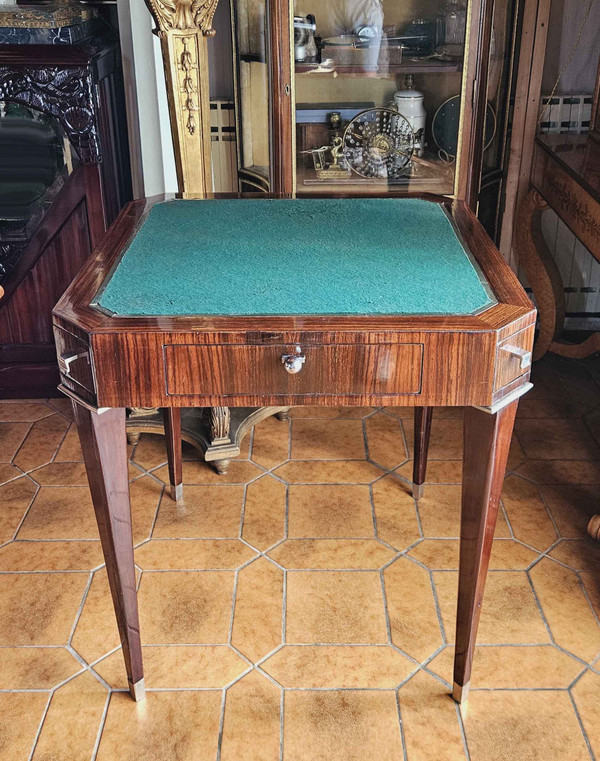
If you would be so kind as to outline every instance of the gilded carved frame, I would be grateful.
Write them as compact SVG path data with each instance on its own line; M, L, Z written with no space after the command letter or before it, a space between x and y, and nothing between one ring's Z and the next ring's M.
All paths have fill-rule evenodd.
M206 37L215 35L212 23L219 0L145 0L156 24L155 34L160 38L163 59L179 191L181 197L204 196L212 191L210 115L207 44Z

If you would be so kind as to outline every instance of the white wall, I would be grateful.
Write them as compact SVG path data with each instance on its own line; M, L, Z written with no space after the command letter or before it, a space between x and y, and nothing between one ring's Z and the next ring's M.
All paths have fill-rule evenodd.
M160 45L158 38L152 33L153 23L151 16L143 0L117 0L121 46L123 61L127 113L134 193L135 198L169 192L176 192L177 188Z
M589 7L589 0L552 0L542 89L543 94L550 93L560 73L569 60ZM556 94L589 93L593 92L600 52L599 36L600 32L600 2L596 1L592 8L591 13L584 25L575 55L564 72Z

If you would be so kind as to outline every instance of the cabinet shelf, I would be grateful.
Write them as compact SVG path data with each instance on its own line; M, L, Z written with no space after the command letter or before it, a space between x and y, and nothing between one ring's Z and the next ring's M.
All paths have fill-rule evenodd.
M400 74L449 73L462 72L462 61L443 61L435 60L429 60L415 61L407 60L400 64L390 64L378 70L369 71L359 66L338 66L330 71L320 71L318 65L313 63L307 64L296 64L295 71L297 75L309 75L313 77L337 77L342 76L352 78L367 78L388 79Z

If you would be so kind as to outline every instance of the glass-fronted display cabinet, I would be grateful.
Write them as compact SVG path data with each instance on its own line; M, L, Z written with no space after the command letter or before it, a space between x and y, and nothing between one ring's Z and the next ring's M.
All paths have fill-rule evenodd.
M234 82L237 142L238 174L240 189L244 191L270 190L269 162L269 78L266 54L267 47L266 28L266 0L231 0L233 54L234 58Z
M492 36L492 3L481 0L232 0L238 127L239 178L243 191L259 187L278 193L302 195L329 194L433 193L474 199L478 191L484 142L489 142L494 130L494 112L486 114L486 80Z

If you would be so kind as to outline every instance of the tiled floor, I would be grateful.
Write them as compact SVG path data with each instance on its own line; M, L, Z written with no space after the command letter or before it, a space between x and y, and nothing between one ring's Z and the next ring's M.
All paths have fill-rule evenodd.
M136 706L124 692L124 671L80 450L66 401L0 402L0 761L155 761L272 761L437 760L507 761L600 759L600 548L585 536L586 521L600 506L599 364L547 360L535 367L535 390L521 403L492 560L468 708L461 713L449 696L457 569L461 441L460 411L438 410L434 422L428 487L418 509L409 492L412 411L403 409L353 410L295 409L290 423L269 419L258 427L226 477L218 477L187 450L185 504L177 507L163 490L166 471L163 440L146 435L132 451L130 470L148 697Z

